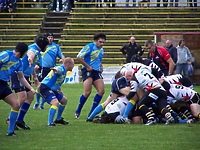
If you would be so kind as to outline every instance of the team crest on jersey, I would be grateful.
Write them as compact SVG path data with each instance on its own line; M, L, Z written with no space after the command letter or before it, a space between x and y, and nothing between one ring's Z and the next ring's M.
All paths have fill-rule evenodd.
M117 106L120 110L121 106L120 103L119 105L118 103Z

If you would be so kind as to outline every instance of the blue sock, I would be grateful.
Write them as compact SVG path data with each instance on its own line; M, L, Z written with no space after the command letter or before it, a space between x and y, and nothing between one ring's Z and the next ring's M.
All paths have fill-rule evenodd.
M41 102L40 105L40 106L44 107L44 106L45 101L43 97Z
M99 104L102 98L102 96L98 95L97 93L94 98L94 101L91 109L89 115L93 112L93 111Z
M62 114L65 108L66 104L62 105L63 104L59 104L58 111L56 119L58 120L62 119Z
M93 120L95 116L101 112L104 108L103 108L102 104L100 105L98 105L89 116L88 118L89 120Z
M30 106L31 105L27 103L25 102L24 102L21 107L20 110L19 116L18 117L18 121L23 121L26 114Z
M57 106L52 105L49 110L48 119L48 125L53 122L54 117L56 112L58 108Z
M129 101L125 109L123 116L123 118L128 118L128 116L131 110L132 110L134 106L135 105L130 102Z
M11 133L14 132L14 129L18 115L18 111L12 110L11 109L9 118L10 120L7 133Z
M83 95L81 95L78 107L76 111L75 112L75 113L80 114L81 111L83 106L85 103L87 99L88 98Z
M38 93L36 93L36 104L40 104L40 99L41 95Z
M178 122L179 124L183 124L187 123L187 120L183 120L179 119Z

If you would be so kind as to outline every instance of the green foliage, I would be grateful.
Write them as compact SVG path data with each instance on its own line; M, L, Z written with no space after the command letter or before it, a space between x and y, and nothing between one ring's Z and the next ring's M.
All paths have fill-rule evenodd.
M55 127L47 127L47 120L49 105L45 104L45 110L33 110L32 107L35 101L32 104L25 118L25 122L30 126L31 130L27 131L23 130L15 131L18 136L16 137L6 137L7 125L4 123L9 114L10 106L1 100L0 103L1 107L0 112L0 149L5 150L17 149L24 150L26 149L31 150L59 150L63 149L72 150L103 150L107 149L112 150L139 150L178 150L200 150L199 135L200 134L199 127L200 123L192 124L179 124L166 126L162 124L150 126L130 124L132 125L124 124L125 125L114 124L96 124L85 121L86 119L93 101L93 98L96 93L94 88L90 97L83 108L80 119L74 119L74 113L79 101L79 96L83 93L82 84L67 84L62 87L63 91L67 97L69 101L63 116L70 124L66 126L58 125ZM102 101L104 101L108 95L110 90L110 85L106 85L106 92ZM196 91L200 91L200 87L195 87Z

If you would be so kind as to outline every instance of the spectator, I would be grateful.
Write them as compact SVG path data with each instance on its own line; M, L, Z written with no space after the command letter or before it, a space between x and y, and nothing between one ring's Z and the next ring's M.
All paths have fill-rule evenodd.
M138 2L139 7L144 7L144 3L147 3L147 7L151 6L150 5L150 0L142 0Z
M178 74L182 74L182 72L184 76L188 76L188 65L192 63L192 56L189 49L185 46L185 42L184 40L180 40L179 43L178 47L177 48L177 58L176 69L176 73Z
M13 11L12 7L13 9L13 5L12 0L5 0L5 4L4 7L5 11L10 13L11 12Z
M4 8L4 6L5 0L0 0L0 12L2 12Z
M53 12L56 12L57 4L57 0L53 0ZM59 6L59 11L62 12L63 12L62 0L58 0Z
M170 7L173 7L173 4L174 0L170 0ZM178 4L179 0L175 0L175 7L178 7Z
M130 39L130 42L126 44L123 46L122 47L120 50L126 57L126 63L130 63L131 57L134 55L139 53L137 52L140 52L139 55L142 56L144 52L144 51L140 45L135 42L135 37L132 36Z
M102 7L102 0L94 0L95 3L96 1L96 7ZM105 1L104 0L104 2L105 2Z
M158 65L164 74L165 76L170 75L172 74L175 66L175 64L172 59L169 53L164 47L158 46L150 40L148 40L145 44L146 47L149 53L148 54L148 58L151 59L154 63Z
M190 6L191 7L197 7L197 0L189 0Z
M74 7L75 7L74 0L68 0L68 11L71 12L72 12Z
M168 5L168 0L163 0L163 7L167 7ZM157 0L157 7L160 7L160 0Z
M175 64L176 64L177 60L177 51L176 46L175 48L170 40L167 40L166 43L166 48L168 51L171 57ZM176 68L175 66L174 70L174 72Z
M129 0L126 0L126 7L129 7ZM136 7L136 0L133 0L133 7Z
M109 7L115 7L115 0L107 0L103 1L107 3L105 4Z

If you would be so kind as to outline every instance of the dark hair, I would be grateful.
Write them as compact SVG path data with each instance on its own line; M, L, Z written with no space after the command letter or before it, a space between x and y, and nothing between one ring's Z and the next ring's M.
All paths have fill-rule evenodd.
M99 38L107 40L106 39L106 35L104 33L100 32L100 33L95 34L93 40L94 38L94 41L98 40Z
M49 32L47 34L46 32L46 37L50 36L54 36L53 33Z
M49 43L49 42L46 36L40 36L40 38L39 36L37 40L36 38L36 44L38 45L42 52L44 52L46 47Z
M22 57L25 53L25 51L26 53L28 49L28 45L27 44L23 42L19 42L19 44L18 42L15 48L16 51L20 52L20 58L22 58Z
M141 56L137 54L132 56L130 61L132 62L136 62L143 63L143 60Z
M114 123L114 121L105 111L101 116L101 123L107 124L112 123Z
M185 40L183 39L180 40L178 45L180 46L180 44Z
M150 45L153 46L154 42L153 44L152 40L147 40L145 43L146 48L149 44Z
M122 76L119 70L115 75L115 79L117 79L121 77Z

